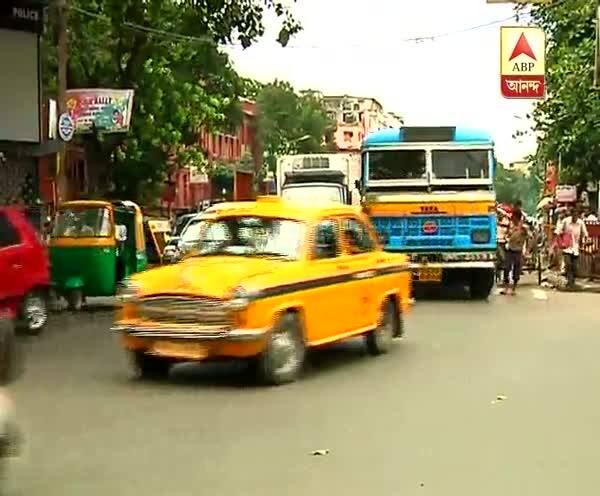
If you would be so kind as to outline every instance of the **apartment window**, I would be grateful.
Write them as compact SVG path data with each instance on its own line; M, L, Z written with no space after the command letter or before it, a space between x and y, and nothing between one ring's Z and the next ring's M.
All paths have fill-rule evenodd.
M357 121L357 116L355 112L344 112L343 117L343 122L346 124L355 124Z
M349 142L353 140L352 139L354 135L353 131L344 131L344 140L345 142Z

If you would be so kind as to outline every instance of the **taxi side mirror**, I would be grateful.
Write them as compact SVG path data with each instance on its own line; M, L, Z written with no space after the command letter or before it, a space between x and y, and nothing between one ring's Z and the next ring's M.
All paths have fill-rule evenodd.
M117 225L116 227L116 231L115 236L117 241L119 242L123 242L127 240L127 227L124 225Z

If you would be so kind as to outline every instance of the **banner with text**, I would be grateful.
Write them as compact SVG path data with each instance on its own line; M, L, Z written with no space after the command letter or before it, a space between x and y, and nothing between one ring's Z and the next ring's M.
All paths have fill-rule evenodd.
M92 132L94 128L99 131L106 133L114 133L127 132L130 126L133 104L134 90L100 89L73 89L67 91L67 109L75 123L76 133L87 133Z

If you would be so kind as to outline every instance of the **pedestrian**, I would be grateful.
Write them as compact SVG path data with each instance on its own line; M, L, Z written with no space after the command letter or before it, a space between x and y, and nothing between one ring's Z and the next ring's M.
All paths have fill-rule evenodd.
M519 281L522 269L522 260L524 247L529 235L527 228L524 222L522 211L518 207L513 210L512 216L508 230L506 250L506 261L504 269L503 287L500 294L516 294L516 288Z
M497 265L496 267L497 277L496 281L499 282L502 276L502 273L506 263L506 247L508 231L510 224L508 213L500 209L498 210L497 231Z
M555 232L558 238L558 242L563 254L567 278L567 289L574 289L575 285L577 266L581 246L583 242L588 236L587 228L581 217L581 210L577 207L573 207L570 212L570 215L564 218L557 226Z

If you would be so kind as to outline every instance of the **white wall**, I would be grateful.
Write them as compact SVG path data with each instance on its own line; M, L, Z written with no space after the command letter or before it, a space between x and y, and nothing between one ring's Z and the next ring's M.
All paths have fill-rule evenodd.
M40 142L40 109L38 51L38 34L0 29L0 141Z

